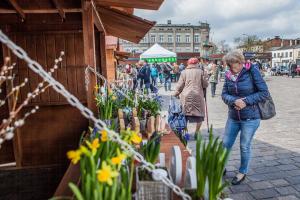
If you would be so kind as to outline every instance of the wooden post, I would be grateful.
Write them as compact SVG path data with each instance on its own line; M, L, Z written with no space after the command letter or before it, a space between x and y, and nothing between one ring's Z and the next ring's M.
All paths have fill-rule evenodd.
M91 1L86 0L82 0L82 15L83 35L84 57L84 61L85 67L89 65L92 67L96 67L95 43L94 26L93 10ZM88 106L94 113L95 114L97 113L97 109L94 95L96 83L96 78L95 74L89 73L89 83L87 87L87 102Z

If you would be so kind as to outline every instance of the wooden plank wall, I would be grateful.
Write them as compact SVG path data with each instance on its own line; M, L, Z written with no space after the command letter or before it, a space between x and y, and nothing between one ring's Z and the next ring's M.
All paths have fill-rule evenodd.
M39 62L48 71L53 67L55 58L58 58L60 51L64 51L65 55L62 63L52 76L63 84L68 90L83 102L86 102L86 93L84 85L84 75L83 52L83 42L81 33L27 33L14 33L9 36L18 44L27 51L28 55ZM29 85L22 90L20 101L24 99L29 91L33 91L41 80L41 78L32 71L28 67L24 61L17 59L13 55L13 62L16 62L17 82L24 80L27 76L30 80ZM42 95L33 100L30 104L49 105L58 104L58 105L66 103L65 98L60 95L51 88Z
M12 141L7 141L1 145L0 152L0 164L12 162L14 162L13 145ZM6 104L0 107L0 121L1 123L3 119L7 119L9 115L9 110L7 102ZM5 99L6 95L6 84L2 84L1 90L3 91L0 94L0 99ZM3 63L2 52L2 48L0 48L0 67L2 67Z
M77 109L70 106L62 96L57 93L52 89L48 89L45 93L30 102L30 104L24 109L23 114L34 106L39 105L40 109L37 113L31 116L26 120L26 124L18 131L16 135L18 143L15 148L17 165L22 166L44 165L68 162L65 155L66 151L77 147L77 145L80 135L88 126L88 121L81 115ZM57 71L52 75L60 82L73 94L80 99L82 103L86 104L86 93L85 89L83 44L82 33L73 31L64 32L58 31L49 33L45 32L35 33L30 32L16 33L10 33L9 36L19 45L26 50L29 56L39 62L48 71L54 64L54 59L58 57L61 51L65 51L65 56L61 65ZM30 81L28 85L22 89L20 101L24 100L28 92L33 90L42 79L27 67L25 62L11 54L13 62L16 62L16 84L28 77Z

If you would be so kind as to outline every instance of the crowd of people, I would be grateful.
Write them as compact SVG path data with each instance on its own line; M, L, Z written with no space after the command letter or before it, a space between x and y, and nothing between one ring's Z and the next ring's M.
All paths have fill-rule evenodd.
M164 87L165 91L173 91L172 85L178 82L181 75L183 71L187 68L188 64L186 65L182 63L178 65L177 63L153 63L149 64L146 60L141 60L135 64L128 64L121 67L122 74L125 74L127 79L132 79L132 89L140 89L148 94L151 92L157 92L159 87ZM229 70L229 66L225 64L222 60L218 60L210 61L201 59L199 62L198 67L207 73L208 81L210 85L210 93L212 97L216 97L216 91L217 85L221 80L225 80L225 72ZM263 71L261 65L256 59L250 59L245 61L255 66L260 70L263 77L264 77Z
M134 90L136 89L140 89L147 93L152 92L156 92L159 86L164 86L165 91L172 91L172 84L178 81L181 73L185 68L185 66L182 62L179 66L177 63L154 63L150 64L145 60L141 60L134 65L128 64L121 70L123 74L126 74L126 78L132 79L133 84L132 86Z

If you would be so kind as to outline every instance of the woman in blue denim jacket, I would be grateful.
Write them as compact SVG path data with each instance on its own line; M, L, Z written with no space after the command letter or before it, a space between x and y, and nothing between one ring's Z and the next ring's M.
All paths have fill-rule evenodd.
M260 113L258 103L265 100L269 95L268 88L259 71L257 68L249 63L245 63L245 59L242 53L238 51L231 51L223 59L230 69L225 74L225 82L223 87L222 96L223 101L227 104L229 109L228 114L228 119L226 124L223 142L225 147L230 150L234 144L239 132L240 132L240 145L241 163L238 174L233 178L232 183L234 185L240 184L245 178L248 172L251 155L251 143L254 135L260 124Z

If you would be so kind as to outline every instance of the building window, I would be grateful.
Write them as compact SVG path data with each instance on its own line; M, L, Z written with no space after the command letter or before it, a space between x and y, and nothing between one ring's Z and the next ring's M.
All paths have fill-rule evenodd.
M176 35L176 42L179 43L180 41L180 35Z
M163 31L165 29L163 28L159 28L160 31Z
M162 43L164 42L164 36L163 35L159 35L159 42Z
M191 35L187 34L185 40L186 38L186 43L190 43L190 36Z
M300 59L300 51L298 51L298 56Z
M293 57L292 51L291 53L290 51L290 56L288 57Z
M194 41L195 43L199 43L199 35L197 35L199 34L195 35Z
M285 56L287 59L288 55L288 52L285 52Z
M173 42L173 39L172 35L168 35L168 42L171 43Z
M151 43L155 43L156 42L156 38L155 35L151 35Z
M277 57L279 58L280 57L280 53L277 53Z
M141 42L144 43L148 42L147 41L147 39L148 38L144 37Z
M284 57L284 53L282 51L281 53L281 57L283 58Z
M194 51L197 52L199 52L199 48L197 47L195 47Z
M274 52L273 57L276 58L276 53L275 54Z

